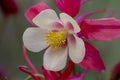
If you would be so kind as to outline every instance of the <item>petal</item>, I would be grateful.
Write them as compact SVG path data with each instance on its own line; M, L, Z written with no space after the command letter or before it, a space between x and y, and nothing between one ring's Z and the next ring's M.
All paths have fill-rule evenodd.
M28 49L33 52L38 52L46 48L47 46L47 45L44 39L45 39L45 33L47 33L47 31L39 28L30 28L26 29L26 30L23 35L23 40L24 46Z
M96 10L86 13L82 14L81 16L76 19L76 21L78 24L82 24L80 23L85 20L87 18L95 14L97 14L102 13L106 11L105 9L100 9L102 10Z
M82 31L81 31L84 36L89 39L92 40L105 41L109 41L117 38L120 37L120 20L118 20L114 18L101 18L103 19L88 20L83 21L80 25Z
M59 31L63 30L64 26L63 24L62 26L62 24L58 22L54 22L51 26L51 30L54 30Z
M80 6L81 0L68 0L70 1L66 0L55 0L57 7L63 12L64 12L73 17L75 17L78 13L80 9Z
M100 72L103 72L105 69L105 67L100 55L99 54L98 50L89 44L90 43L85 42L86 52L84 60L78 64L79 66L84 68L88 70L92 70Z
M44 55L44 63L43 61L45 69L54 71L58 71L64 68L66 64L67 60L67 48L62 48L58 50L54 50L54 49L50 47L50 48L47 49Z
M85 46L83 40L75 36L70 36L72 37L69 37L68 41L69 51L69 55L71 59L74 63L78 63L82 61L85 55Z
M29 22L33 23L32 20L32 19L42 11L46 9L49 9L49 7L47 6L48 5L43 2L41 2L39 3L35 5L34 5L27 10L25 14L25 16Z
M37 26L41 26L40 27L45 29L49 29L48 25L49 26L53 24L52 23L59 21L59 19L55 11L51 9L46 9L48 10L44 10L34 18L33 19L33 23L37 25Z
M60 16L60 18L64 24L68 23L69 21L73 26L75 34L76 33L80 31L79 25L77 23L73 18L68 15L64 13L61 13Z

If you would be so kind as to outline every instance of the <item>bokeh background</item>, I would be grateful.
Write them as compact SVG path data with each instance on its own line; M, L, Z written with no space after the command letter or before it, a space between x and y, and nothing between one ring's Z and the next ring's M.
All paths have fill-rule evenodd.
M24 31L27 27L33 26L25 19L24 14L25 12L30 6L35 4L41 1L45 1L49 6L57 11L58 11L53 0L16 0L17 5L19 10L17 15L9 16L8 17L4 16L4 15L0 9L0 67L4 68L8 76L8 80L24 80L27 76L27 75L21 72L18 68L19 65L26 65L26 63L22 53L22 35ZM100 52L106 66L106 71L103 73L99 73L94 71L90 71L84 80L108 80L112 68L116 63L120 61L120 38L109 42L100 42L90 41L90 43L94 45ZM120 19L120 0L91 0L91 1L81 7L81 11L80 14L94 10L102 9L104 8L108 10L107 12L101 14L97 14L93 16L89 17L90 18L92 19L101 18L108 16L111 12L112 10L115 14L114 17L117 17L115 18ZM28 52L29 56L36 67L40 70L40 66L42 63L42 57L43 55L39 53L37 54L33 54L35 53ZM76 70L80 70L78 66Z

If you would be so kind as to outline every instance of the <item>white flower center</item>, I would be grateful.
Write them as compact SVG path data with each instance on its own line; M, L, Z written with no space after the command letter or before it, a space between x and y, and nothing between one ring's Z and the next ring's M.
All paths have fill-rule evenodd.
M56 50L60 48L66 44L67 34L67 32L65 31L61 31L57 32L48 32L46 38L45 39L47 44L52 47Z

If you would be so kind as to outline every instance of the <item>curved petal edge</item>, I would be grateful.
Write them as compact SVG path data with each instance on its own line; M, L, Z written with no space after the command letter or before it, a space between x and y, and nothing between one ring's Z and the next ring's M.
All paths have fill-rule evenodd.
M86 52L85 59L84 57L83 61L78 64L79 66L88 70L92 70L100 72L104 72L105 68L103 61L97 49L90 45L89 43L85 42Z

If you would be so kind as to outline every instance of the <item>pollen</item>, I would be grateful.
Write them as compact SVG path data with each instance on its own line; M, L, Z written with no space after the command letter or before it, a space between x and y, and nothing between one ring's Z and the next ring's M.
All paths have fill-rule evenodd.
M65 31L61 31L59 32L48 32L45 39L47 44L56 50L60 48L64 45L65 45L67 36L67 33Z

